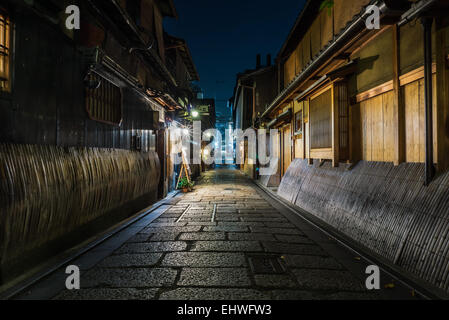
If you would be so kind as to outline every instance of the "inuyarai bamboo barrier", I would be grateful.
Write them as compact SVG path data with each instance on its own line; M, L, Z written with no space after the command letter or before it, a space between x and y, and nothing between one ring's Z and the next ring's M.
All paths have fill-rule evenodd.
M159 161L156 152L144 153L125 150L84 148L64 148L56 146L0 144L0 259L1 265L12 264L20 261L22 255L41 247L52 240L56 240L68 233L100 217L105 216L108 212L142 196L156 194L160 172Z
M439 176L427 187L423 186L424 165L420 163L409 163L394 167L391 163L369 162L360 162L351 170L347 170L344 165L338 168L332 168L330 164L308 166L307 161L297 159L290 166L279 187L278 194L282 197L302 208L406 270L442 289L449 291L449 171Z

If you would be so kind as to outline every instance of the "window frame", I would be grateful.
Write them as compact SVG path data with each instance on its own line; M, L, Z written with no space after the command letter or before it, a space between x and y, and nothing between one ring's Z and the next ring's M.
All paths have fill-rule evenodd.
M85 108L87 113L90 120L110 125L117 127L120 127L123 121L123 92L121 88L117 85L111 81L107 79L100 74L96 72L92 71L88 76L89 78L93 76L101 81L100 85L97 89L93 89L85 88ZM95 90L99 90L106 82L110 87L114 88L114 87L118 90L119 98L119 110L120 116L117 122L113 121L109 121L108 119L102 119L93 114L91 106L88 104L91 102L92 94ZM105 101L101 101L103 108L105 105ZM99 97L103 99L105 97ZM98 96L93 98L98 98Z
M8 47L4 46L6 53L4 56L8 57L3 60L7 62L6 63L8 70L7 74L8 78L5 80L0 80L0 83L7 82L7 86L4 90L2 86L0 86L0 96L8 96L12 94L13 88L13 65L14 43L14 28L13 19L9 10L4 7L0 7L0 20L4 20L9 25L8 32L3 33L8 36ZM0 32L5 32L1 29L0 27ZM7 27L1 27L5 29ZM6 45L6 39L5 42Z

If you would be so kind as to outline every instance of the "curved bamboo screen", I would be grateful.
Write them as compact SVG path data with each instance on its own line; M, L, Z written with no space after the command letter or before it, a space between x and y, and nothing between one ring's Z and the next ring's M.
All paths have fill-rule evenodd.
M417 163L404 163L397 167L389 163L360 161L355 168L349 171L343 166L332 168L330 164L309 166L305 160L296 159L290 166L279 187L277 194L307 211L406 270L449 292L449 243L448 239L449 221L449 172L438 176L428 188L423 186L424 165Z
M124 150L81 148L65 148L52 146L0 144L0 257L1 265L19 260L21 255L60 237L73 230L104 215L109 211L147 194L156 194L160 173L158 156L155 152L143 153Z

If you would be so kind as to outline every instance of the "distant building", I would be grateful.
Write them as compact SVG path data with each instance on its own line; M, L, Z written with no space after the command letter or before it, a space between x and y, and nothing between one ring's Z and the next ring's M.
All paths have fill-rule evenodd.
M233 163L234 159L233 153L228 155L225 153L233 151L234 144L233 140L232 131L234 126L232 119L232 112L231 105L228 103L225 111L217 113L216 129L220 131L222 138L221 150L223 157L223 161L229 164Z
M201 120L202 126L202 130L204 131L208 129L214 129L216 124L216 112L215 99L211 98L205 98L201 99L195 98L192 101L192 110L198 112L198 116L196 120L198 119Z
M261 65L261 56L257 54L256 64L256 68L238 74L234 91L232 110L233 121L235 129L259 128L260 120L262 114L275 97L277 92L277 74L276 67L271 62L271 55L267 55L267 61L265 66ZM245 162L241 167L245 173L252 177L256 177L256 171L257 165L248 163L247 154L247 143L243 147L245 155ZM236 148L242 148L242 146L236 146Z

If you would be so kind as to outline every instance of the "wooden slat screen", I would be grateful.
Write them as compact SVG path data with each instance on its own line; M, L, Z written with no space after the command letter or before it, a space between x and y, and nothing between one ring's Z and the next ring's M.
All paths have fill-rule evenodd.
M310 101L310 112L309 116L311 135L311 149L332 148L332 143L332 98L331 89L330 89Z
M92 89L86 88L86 108L91 119L96 121L119 125L122 119L122 115L121 100L122 100L120 88L96 74L92 73L88 76L90 80L96 80L101 82L100 86L96 89Z
M348 100L347 87L346 83L343 82L335 84L334 88L337 99L335 100L338 105L339 125L339 152L340 160L349 160L349 104Z

